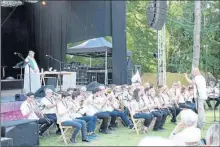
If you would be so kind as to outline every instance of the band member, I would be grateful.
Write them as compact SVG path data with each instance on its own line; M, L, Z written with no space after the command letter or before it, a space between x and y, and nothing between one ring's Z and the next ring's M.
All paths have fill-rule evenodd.
M145 120L144 124L146 128L144 129L148 129L148 128L150 125L153 118L153 116L149 113L145 113L146 109L150 109L149 108L143 107L141 105L140 96L139 98L139 93L140 89L135 89L133 93L133 97L130 103L130 110L132 115L133 113L133 117L137 119L145 119Z
M176 108L174 104L173 106L172 100L169 98L168 91L168 87L165 85L164 85L160 92L161 92L161 101L163 101L164 105L171 111L172 115L171 123L172 121L175 125L177 120L176 119L176 118L179 113L180 113L180 110L177 106Z
M177 93L177 95L179 102L179 107L181 108L185 108L190 109L194 111L194 108L186 103L185 100L186 99L189 97L189 94L186 87L182 87L181 89L181 93Z
M107 101L108 101L106 105L106 109L110 111L109 112L110 116L115 116L115 117L112 117L110 123L111 126L114 127L115 127L115 125L116 117L119 117L121 118L122 122L123 125L124 123L124 126L131 128L129 129L133 128L133 126L131 122L130 122L128 118L122 110L122 108L120 108L120 100L122 99L122 95L118 96L120 95L115 96L113 93L110 93L108 96ZM122 106L123 108L125 107L123 106Z
M209 84L211 86L207 87L208 95L208 99L206 101L207 104L210 110L211 110L213 109L210 103L211 99L213 101L216 101L214 108L215 109L217 109L218 105L219 107L220 101L220 93L219 88L215 87L215 83L214 81L210 81Z
M35 53L33 51L29 51L29 53L26 59L25 58L25 62L28 64L25 65L24 80L24 90L26 93L30 92L34 92L34 93L41 87L40 78L39 68L34 58ZM31 84L31 88L30 86Z
M34 119L38 120L39 124L41 125L39 129L40 130L39 133L40 136L43 136L43 133L53 124L53 120L50 119L43 116L42 117L42 113L39 111L41 111L36 102L34 95L34 93L29 92L26 96L27 99L21 104L20 109L23 116L28 119Z
M93 94L88 97L87 104L88 108L86 114L88 116L95 116L93 115L97 116L98 119L102 119L103 120L99 130L99 132L106 134L110 134L111 133L108 129L108 123L110 119L110 115L107 113L102 111L103 107L105 103L102 102L104 102L102 98L101 98L99 94L100 90L101 89L97 88L93 91Z
M53 92L51 89L45 89L45 93L46 95L45 97L41 99L41 105L46 107L45 108L43 111L43 112L46 116L54 121L54 122L57 122L57 118L56 114L57 110L56 108L57 104L60 100L59 99L55 99L55 95L54 97ZM60 129L58 124L56 123L57 125L58 130L56 132L57 135L60 135L61 133Z
M206 81L205 79L201 74L198 68L196 67L195 66L192 70L192 74L193 78L192 80L188 78L187 74L185 74L185 77L190 84L193 84L194 88L194 96L197 106L198 110L197 108L199 118L198 125L199 128L202 128L204 124L203 122L205 122L205 114L204 105L204 101L207 100L207 96Z
M69 111L70 109L70 107L68 107L67 100L66 98L70 95L67 93L62 93L61 96L62 97L60 101L57 104L57 110L58 118L58 122L60 122L62 126L72 126L74 129L73 133L70 140L72 144L73 143L76 143L76 137L79 131L81 130L82 137L82 141L85 142L90 142L90 141L86 135L86 122L83 120L71 118L71 115Z
M88 110L88 108L86 100L79 95L79 93L75 92L74 91L72 97L75 98L67 101L68 105L69 106L73 108L73 109L70 110L72 117L75 118L80 119L86 121L87 125L87 136L89 139L93 139L98 137L95 133L96 126L97 120L97 116L93 115L94 116L86 116L85 114Z
M150 103L151 101L151 106L152 104L155 108L151 113L157 118L156 121L155 125L153 129L153 131L157 131L164 130L163 126L166 120L168 114L164 111L161 110L161 108L158 97L156 95L155 90L153 85L151 85L149 91L149 96L148 96Z

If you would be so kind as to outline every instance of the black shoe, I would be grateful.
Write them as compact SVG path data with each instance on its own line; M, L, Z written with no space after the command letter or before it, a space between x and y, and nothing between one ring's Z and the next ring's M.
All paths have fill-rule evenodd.
M90 141L87 137L86 139L81 140L84 142L91 142L91 139Z
M113 131L117 130L116 129L112 127L108 127L109 130Z
M56 135L61 135L61 131L57 130L59 131L56 131Z
M158 129L162 130L166 130L162 127Z
M154 129L152 130L154 131L162 131L158 128Z
M111 134L113 133L108 130L104 131L101 131L101 133L106 134Z
M133 129L134 125L132 124L131 123L128 127L129 129Z
M76 143L75 139L72 139L71 137L70 141L73 145L74 144Z

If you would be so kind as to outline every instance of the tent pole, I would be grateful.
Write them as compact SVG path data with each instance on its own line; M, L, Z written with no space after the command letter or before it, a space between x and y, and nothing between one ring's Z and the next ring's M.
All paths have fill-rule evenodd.
M108 85L108 75L107 62L107 55L108 55L106 50L105 55L105 85Z
M90 68L92 63L91 55L90 56Z

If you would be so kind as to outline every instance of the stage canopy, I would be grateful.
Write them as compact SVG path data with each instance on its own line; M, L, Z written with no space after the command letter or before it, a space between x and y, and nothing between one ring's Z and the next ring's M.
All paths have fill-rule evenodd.
M95 58L96 57L105 57L107 51L108 58L112 56L112 44L102 37L99 38L96 38L88 40L81 44L73 47L68 48L66 52L66 54L77 55L75 56L91 57ZM127 51L127 57L132 57L132 52L128 50Z

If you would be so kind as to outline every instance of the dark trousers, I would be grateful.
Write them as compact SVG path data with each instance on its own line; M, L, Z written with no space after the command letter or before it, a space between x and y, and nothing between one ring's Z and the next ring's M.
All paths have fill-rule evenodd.
M154 127L154 129L158 129L162 127L163 126L163 122L165 122L164 119L164 118L163 114L159 111L154 111L150 112L152 113L155 118L156 116L156 121Z
M153 117L153 115L149 113L135 113L133 117L136 119L145 119L144 124L146 127L149 127L152 121Z
M186 104L193 108L194 111L196 111L196 104L191 102L192 101L186 101Z
M217 108L219 106L220 102L220 97L218 98L208 98L206 101L207 104L209 108L213 108L212 107L210 102L211 100L216 101L214 108Z
M39 134L41 135L53 124L53 120L49 120L51 121L49 122L44 118L40 118L38 121L38 122L40 125L39 132L40 130Z
M56 123L58 129L57 132L61 132L59 125L57 123L57 117L55 113L53 114L45 114L49 119L53 120L54 123Z
M96 113L95 116L97 116L98 119L102 119L103 120L100 128L102 131L106 131L108 129L108 125L110 117L110 115L108 113L104 112L98 112L100 113Z
M194 111L194 108L191 106L185 103L179 103L179 107L182 108L190 109Z
M97 119L97 116L83 116L76 119L80 119L86 121L87 125L88 123L87 128L87 132L90 133L95 131Z
M110 112L108 110L107 112L111 117L110 125L113 126L115 125L116 119L118 117L120 117L122 119L123 123L125 126L129 126L131 123L127 116L126 116L124 112L116 110L114 110Z
M175 106L169 106L168 108L170 111L172 115L172 119L171 120L172 122L176 122L177 120L176 119L177 115L177 111Z

